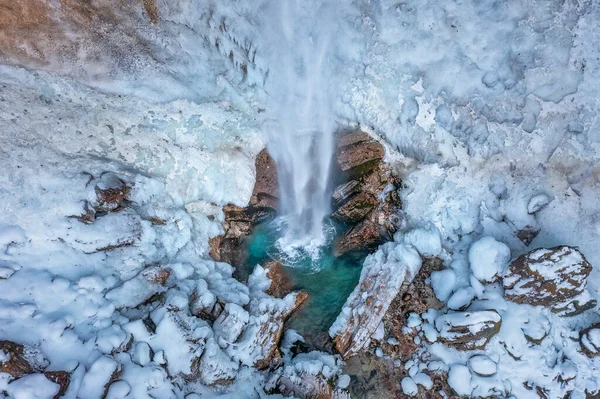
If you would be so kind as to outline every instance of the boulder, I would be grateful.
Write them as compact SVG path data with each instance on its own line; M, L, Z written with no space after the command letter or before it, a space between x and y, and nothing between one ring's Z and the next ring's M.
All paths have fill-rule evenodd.
M484 310L486 311L464 312L453 312L439 316L435 321L435 326L439 334L438 340L446 345L451 346L459 350L473 350L485 348L490 339L500 331L502 319L499 313L493 310Z
M335 211L332 216L341 222L353 224L363 220L379 203L377 197L365 191L361 191L354 195Z
M344 175L353 178L357 178L369 173L376 167L383 158L385 154L383 146L369 135L361 131L355 132L343 135L338 139L336 154L336 159L339 166Z
M333 201L333 206L338 206L340 205L353 195L360 192L361 188L360 183L356 180L352 180L342 184L335 188L332 195Z
M579 340L581 347L583 353L590 357L595 357L600 356L600 323L597 323L583 330L579 334Z
M131 279L126 281L121 285L107 292L105 296L107 300L111 301L117 309L124 308L130 308L135 307L143 303L155 295L166 290L165 284L170 275L170 271L160 266L149 266L143 270Z
M19 378L24 375L34 373L36 370L31 362L31 355L28 355L29 350L25 346L9 341L4 340L0 342L0 352L7 356L0 358L0 372L9 374L12 378Z
M255 160L256 175L256 179L249 205L253 207L262 208L268 208L277 209L279 200L278 185L278 176L275 162L266 149L263 149L257 156Z
M421 267L421 259L419 255L414 249L400 245L389 243L380 248L377 252L368 256L365 260L358 285L348 298L339 316L331 327L329 332L337 349L345 360L363 349L370 343L371 337L378 327L393 300L406 289Z
M365 251L374 249L384 241L380 229L378 225L369 220L365 220L352 228L346 233L342 237L338 237L335 242L334 249L335 256L340 256L346 253L352 252Z
M264 369L280 359L279 344L283 336L284 324L289 318L293 312L297 310L308 297L307 292L297 292L291 293L280 299L272 297L264 292L272 284L267 277L267 271L260 266L256 266L248 281L248 285L251 289L251 299L248 305L249 320L236 344L228 346L226 350L230 357L241 362L242 364L260 369Z
M595 306L596 301L592 299L587 291L587 278L593 268L577 248L566 246L559 246L548 249L537 249L522 255L512 261L503 279L503 283L505 290L505 297L509 300L521 304L546 307L563 316L571 316L582 312Z
M265 292L268 294L277 298L282 298L291 293L294 285L294 283L290 277L285 271L282 264L279 262L273 260L265 263L263 267L267 272L267 276L271 281L269 288Z

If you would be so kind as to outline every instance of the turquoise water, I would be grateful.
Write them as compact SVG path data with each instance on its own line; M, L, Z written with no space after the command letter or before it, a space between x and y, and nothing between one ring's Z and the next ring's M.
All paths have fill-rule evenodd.
M319 348L324 348L328 347L327 331L339 313L348 296L352 291L358 282L365 255L335 257L333 253L332 242L336 232L341 232L341 227L328 222L330 234L329 245L321 248L318 256L311 256L307 253L299 252L292 257L278 248L277 240L280 236L280 224L275 220L257 226L250 237L248 244L247 274L251 273L255 266L271 259L279 260L294 283L294 290L308 291L309 297L305 303L292 317L285 327L294 329L304 337L309 345Z

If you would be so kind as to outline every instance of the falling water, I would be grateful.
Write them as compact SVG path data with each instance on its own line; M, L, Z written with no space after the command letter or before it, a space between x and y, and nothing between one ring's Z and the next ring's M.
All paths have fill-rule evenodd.
M267 88L270 100L265 128L268 140L268 148L278 167L280 194L280 210L283 232L278 244L286 253L293 253L299 250L314 256L325 242L327 235L324 231L323 220L330 212L330 186L329 182L333 143L334 120L331 103L333 80L329 61L333 27L332 9L324 2L284 0L276 3L279 8L276 13L281 18L272 21L275 40L272 53Z

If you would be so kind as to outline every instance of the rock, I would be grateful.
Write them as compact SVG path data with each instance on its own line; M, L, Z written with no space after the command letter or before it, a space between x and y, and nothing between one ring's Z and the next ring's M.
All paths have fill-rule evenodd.
M165 284L170 274L168 270L160 266L150 266L143 270L130 280L126 281L120 286L112 289L105 294L106 299L112 302L117 309L124 308L130 308L135 307L143 303L155 295L166 290Z
M82 380L79 392L79 398L84 399L91 399L104 398L106 395L111 384L116 381L121 373L121 365L113 359L107 356L101 356L90 366Z
M196 283L196 287L190 297L190 310L193 315L197 317L214 321L217 319L223 309L222 304L219 304L216 297L208 288L206 281L200 278Z
M497 364L491 359L485 355L476 355L471 357L468 361L468 365L471 371L480 376L488 377L494 375L497 371Z
M339 256L351 252L368 251L366 250L374 249L381 244L384 240L382 237L379 226L369 220L365 220L351 229L341 237L337 238L334 245L334 252L336 256Z
M249 320L249 316L248 312L238 305L232 303L228 303L217 319L214 321L213 328L215 334L229 343L234 343L239 337Z
M249 205L255 207L271 208L275 210L278 208L279 195L278 190L278 176L275 162L266 149L263 149L257 156L255 160L256 175L256 179Z
M334 212L332 216L341 222L353 224L363 220L379 203L378 199L373 195L364 191L362 191L354 195Z
M59 386L59 390L53 398L53 399L57 399L63 396L66 392L70 383L70 373L63 371L45 371L44 374L46 378Z
M224 235L213 237L209 240L210 255L214 260L227 263L236 266L243 266L246 256L243 246L245 237L250 234L255 225L273 216L278 207L278 186L276 165L266 149L258 154L255 161L256 171L256 180L248 206L242 207L231 204L223 206L225 217L223 224Z
M283 335L284 323L302 304L309 297L306 292L291 293L280 299L272 297L264 292L272 284L267 277L267 271L258 264L248 279L248 285L251 289L251 299L248 305L249 320L236 344L228 346L226 350L230 357L247 366L252 366L259 369L265 369L280 358L279 345Z
M265 292L268 294L277 298L282 298L291 292L294 285L294 283L290 277L285 271L282 264L276 261L269 261L264 264L263 267L267 272L267 276L271 281L269 288Z
M528 247L531 243L539 233L540 229L539 227L535 227L530 225L527 225L521 229L516 232L517 238L518 238Z
M417 346L414 342L415 333L406 333L403 331L409 314L414 313L419 315L426 312L429 308L440 309L444 305L437 300L431 286L425 282L430 278L432 273L443 269L443 263L439 258L433 257L427 257L423 259L421 268L410 284L396 296L390 305L383 319L385 332L398 340L398 344L393 345L388 342L377 342L377 345L382 347L386 353L392 353L397 357L403 361L409 360L412 356L417 348Z
M586 354L589 357L595 357L600 356L600 323L597 323L581 331L579 335L579 341L581 346L582 352Z
M4 354L4 356L0 356L0 372L9 374L14 378L20 378L24 375L33 373L37 370L31 365L24 346L10 341L0 341L0 354Z
M438 317L435 321L435 326L439 334L439 341L460 350L472 350L485 348L490 339L499 332L502 320L500 314L493 310L485 310L487 311L461 312L449 313Z
M353 195L359 192L361 188L360 183L356 180L352 180L342 184L336 187L332 195L333 201L333 205L336 206L340 205Z
M312 352L312 353L299 355L271 374L266 385L267 391L272 394L278 393L287 396L291 396L303 399L350 399L349 393L345 390L350 382L350 377L340 374L342 363L339 358L322 353Z
M4 393L8 394L10 398L19 399L28 399L32 398L39 399L45 399L56 398L60 390L60 386L57 384L49 380L44 374L37 373L35 374L30 374L9 383Z
M96 202L94 205L96 212L104 213L118 211L126 207L127 205L127 198L131 190L131 188L114 173L107 172L102 174L95 187L96 196L97 196Z
M548 307L554 312L564 316L568 316L578 314L595 306L596 301L592 299L587 291L587 278L593 268L577 248L566 246L559 246L548 249L537 249L522 255L512 261L503 279L506 299L517 303Z
M352 133L341 136L338 140L336 154L336 159L338 164L344 175L353 178L357 178L365 175L372 171L379 163L382 160L385 153L383 146L367 134L361 131Z
M358 285L348 298L340 314L329 331L337 350L345 360L360 351L368 345L373 334L381 322L390 305L399 293L403 292L413 279L421 266L421 258L414 250L403 245L394 245L390 243L385 245L373 254L369 255L365 261Z
M510 259L511 254L509 247L505 244L496 240L492 237L487 236L481 238L472 244L469 250L468 257L471 270L476 279L483 283L490 283L495 281L504 273Z

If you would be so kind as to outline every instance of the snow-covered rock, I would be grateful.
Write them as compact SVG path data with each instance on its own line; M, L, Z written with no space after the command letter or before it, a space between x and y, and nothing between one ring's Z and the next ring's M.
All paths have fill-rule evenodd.
M442 315L437 317L435 321L435 326L439 333L438 341L461 350L467 350L480 349L484 348L491 338L499 332L502 320L501 315L497 312L490 309L485 311L463 312L455 312Z
M213 330L219 337L227 342L231 343L235 342L248 322L249 318L248 312L238 305L231 303L227 303L223 311L215 321L213 325Z
M471 371L478 375L486 377L491 376L495 374L497 370L497 364L491 359L485 355L476 355L471 357L468 361L468 365Z
M593 357L600 356L600 323L597 323L581 331L579 335L579 340L581 347L582 351L588 356Z
M121 285L113 289L106 293L106 298L114 303L116 308L132 307L136 307L156 294L166 290L165 284L170 274L170 271L160 266L150 266L142 271L131 279L126 281Z
M459 364L454 364L450 369L448 376L448 383L453 390L459 395L466 396L470 396L472 390L471 385L471 374L469 370L466 366Z
M345 359L359 352L370 342L371 337L381 322L390 305L403 288L411 282L421 266L421 259L418 253L411 247L394 243L387 243L376 252L368 256L364 263L359 282L357 286L347 300L340 314L329 330L329 334L333 339L337 349Z
M548 249L538 249L522 255L512 261L503 279L503 283L505 290L505 297L509 300L517 303L548 307L554 312L566 316L577 314L595 306L596 302L587 291L587 278L593 268L576 247L560 246Z
M10 383L6 388L6 392L14 399L52 399L59 393L60 389L59 385L49 380L42 374L29 374Z
M496 240L492 237L486 236L473 243L469 249L469 262L473 275L480 281L486 283L495 281L499 276L503 274L507 265L510 260L510 248L505 244Z

